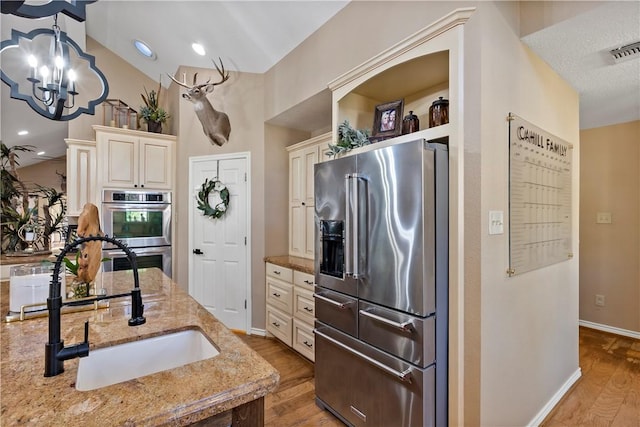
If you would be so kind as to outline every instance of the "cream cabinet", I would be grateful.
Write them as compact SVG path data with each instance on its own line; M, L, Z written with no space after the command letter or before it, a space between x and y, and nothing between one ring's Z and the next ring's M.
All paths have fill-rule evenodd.
M319 162L327 160L328 144L331 140L331 132L288 147L289 155L289 255L312 259L314 255L314 165Z
M173 185L174 165L175 136L159 134L100 126L94 126L96 133L98 162L98 177L100 181L100 186L106 188L138 188L171 190Z
M266 262L266 330L277 338L313 362L315 358L314 337L313 330L315 318L315 308L313 296L314 279L313 275Z
M66 163L67 185L67 215L72 216L78 216L86 203L91 203L99 205L99 195L97 191L96 179L97 175L96 145L96 141L89 141L73 139L64 139L67 146L66 155L67 159Z

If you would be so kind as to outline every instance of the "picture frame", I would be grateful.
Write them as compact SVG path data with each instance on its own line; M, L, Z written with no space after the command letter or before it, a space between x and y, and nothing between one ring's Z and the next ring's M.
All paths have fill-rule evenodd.
M378 141L401 135L402 125L402 119L404 99L388 102L382 104L376 105L374 115L372 135L372 141Z

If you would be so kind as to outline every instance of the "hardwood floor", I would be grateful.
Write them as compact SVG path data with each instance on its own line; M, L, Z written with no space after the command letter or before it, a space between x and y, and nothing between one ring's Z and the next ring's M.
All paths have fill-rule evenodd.
M640 341L587 328L580 328L579 364L582 370L582 376L542 424L543 427L574 427L581 426L640 427ZM322 410L315 405L313 364L277 340L253 336L238 335L243 340L278 370L281 376L279 389L265 398L265 426L271 427L318 426L339 427L344 425L329 412Z
M274 427L314 426L333 427L344 427L343 423L327 411L321 410L315 403L314 374L314 364L277 340L253 336L237 335L280 372L280 384L277 390L265 397L265 427Z
M635 339L581 327L579 333L579 362L582 372L582 376L541 425L548 427L596 426L629 427L640 427L640 341Z

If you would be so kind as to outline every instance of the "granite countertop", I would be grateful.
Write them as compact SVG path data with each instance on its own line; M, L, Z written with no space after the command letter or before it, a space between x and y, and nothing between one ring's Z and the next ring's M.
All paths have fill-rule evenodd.
M44 348L48 338L48 318L43 318L0 324L0 365L2 388L0 395L0 425L162 425L181 426L200 421L261 398L275 389L279 381L278 372L158 269L139 269L146 324L134 327L128 326L127 321L130 316L131 298L111 299L110 308L62 315L61 335L67 346L83 341L84 323L88 319L90 350L186 329L201 329L221 353L213 358L95 390L82 392L74 389L79 359L64 361L65 370L61 375L44 378ZM131 270L103 274L103 285L111 292L127 292L133 287L133 276ZM1 282L0 310L7 314L9 282Z
M314 260L305 258L298 257L287 255L281 256L268 256L264 258L264 262L269 262L282 267L288 268L310 274L314 274Z

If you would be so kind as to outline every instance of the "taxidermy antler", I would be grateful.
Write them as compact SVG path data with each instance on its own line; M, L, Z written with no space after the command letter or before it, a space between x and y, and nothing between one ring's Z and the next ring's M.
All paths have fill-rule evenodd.
M221 84L229 79L229 73L225 71L224 66L220 57L220 68L213 59L212 61L221 78L220 82L210 83L210 79L200 85L196 83L198 73L194 73L193 84L189 86L186 82L186 76L182 76L184 81L180 82L170 75L169 76L175 83L187 89L187 93L182 94L182 97L192 102L194 105L195 112L202 125L205 134L213 144L221 146L227 142L230 134L231 128L228 116L224 112L215 110L207 98L207 94L213 91L214 86Z

